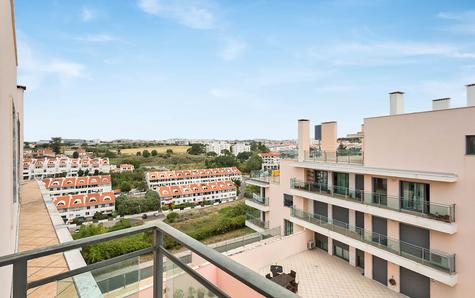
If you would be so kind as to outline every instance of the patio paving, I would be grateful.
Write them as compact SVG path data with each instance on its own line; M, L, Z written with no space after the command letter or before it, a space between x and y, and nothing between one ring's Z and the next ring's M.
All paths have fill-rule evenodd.
M296 279L299 284L298 296L311 298L316 297L397 297L406 297L403 295L395 292L382 285L377 282L363 276L360 270L352 266L337 257L331 256L319 249L306 251L282 260L278 260L275 264L282 265L285 272L296 271ZM270 272L270 264L259 270L260 274L264 275Z

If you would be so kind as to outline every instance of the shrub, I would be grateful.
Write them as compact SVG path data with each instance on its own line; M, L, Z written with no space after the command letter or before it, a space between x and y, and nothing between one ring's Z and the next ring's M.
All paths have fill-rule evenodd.
M175 221L179 215L179 214L175 212L172 212L168 214L167 217L168 222L171 223L175 222Z

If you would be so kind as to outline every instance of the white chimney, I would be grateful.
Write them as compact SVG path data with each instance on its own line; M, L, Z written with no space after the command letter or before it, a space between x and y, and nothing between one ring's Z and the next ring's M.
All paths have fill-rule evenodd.
M310 146L310 133L309 129L310 125L310 121L306 119L302 119L298 120L298 160L299 162L303 162L305 160L305 156L309 154Z
M471 84L466 85L467 91L467 106L475 106L475 83Z
M450 107L450 98L442 98L440 99L436 99L432 101L432 110L434 111L438 110L449 109Z
M404 106L403 97L404 93L400 91L397 91L389 93L390 97L390 115L393 115L400 114L404 113Z

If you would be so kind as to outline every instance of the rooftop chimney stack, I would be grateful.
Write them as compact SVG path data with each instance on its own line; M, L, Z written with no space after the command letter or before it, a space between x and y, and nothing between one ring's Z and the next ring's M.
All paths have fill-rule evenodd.
M310 146L310 121L307 119L302 119L298 120L298 141L297 139L298 147L298 160L299 162L303 162L305 160L305 156L309 154Z
M475 83L471 84L466 85L467 91L467 106L475 106Z
M331 121L329 122L323 122L321 125L322 129L321 140L321 149L322 151L331 152L336 152L338 146L337 139L337 122L335 121Z
M397 91L389 93L390 97L390 115L395 115L404 113L404 104L403 97L404 93L400 91Z
M440 99L434 99L432 102L432 110L434 111L438 110L449 109L450 107L450 98L442 98Z

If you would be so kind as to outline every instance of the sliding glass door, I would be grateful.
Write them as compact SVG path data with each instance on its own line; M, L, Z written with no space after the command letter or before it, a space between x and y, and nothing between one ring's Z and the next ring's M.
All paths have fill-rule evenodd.
M400 191L401 197L400 204L400 208L407 210L418 212L428 213L430 211L428 207L429 197L429 184L404 181L400 181Z
M333 178L334 192L337 194L346 195L348 194L349 182L349 175L348 173L344 173L334 172L333 174Z
M372 188L373 195L372 193L373 203L376 204L386 206L387 204L387 180L383 178L377 178L373 177L372 180Z

